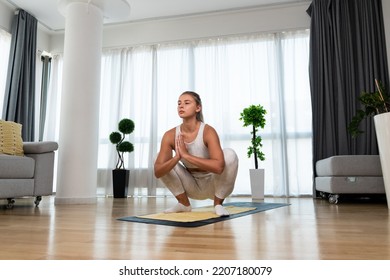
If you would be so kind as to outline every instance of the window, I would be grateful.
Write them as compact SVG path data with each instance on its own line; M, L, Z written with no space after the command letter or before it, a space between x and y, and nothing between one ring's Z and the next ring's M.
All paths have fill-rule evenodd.
M114 147L108 140L109 134L116 129L116 125L121 118L128 117L135 121L135 130L130 136L130 140L135 146L135 151L126 158L126 167L131 169L130 186L135 195L152 195L167 194L166 189L154 178L153 171L154 158L159 149L163 132L181 123L176 111L177 97L185 90L195 90L202 97L205 122L215 127L220 136L222 146L234 148L239 156L239 169L234 194L250 194L249 169L254 167L253 158L247 158L247 148L250 142L250 130L243 127L239 119L241 110L251 104L261 104L268 110L266 128L260 132L263 138L263 149L267 159L259 165L265 169L266 187L265 191L267 195L288 196L312 195L311 106L308 72L309 46L309 30L299 31L208 39L188 42L170 43L148 46L131 47L104 51L102 57L100 117L100 137L98 171L98 194L112 194L111 171L115 166L116 156ZM54 74L51 85L56 85L58 100L61 87L61 75ZM62 57L56 57L53 61L53 69L57 69L56 73L61 74ZM59 110L58 103L47 107ZM59 118L54 116L48 120L48 126L54 120Z
M152 173L153 159L158 150L163 133L168 129L180 123L176 110L177 98L184 90L194 90L202 96L205 121L215 127L220 134L221 142L224 147L233 147L239 155L240 163L238 178L234 194L250 194L248 169L253 167L253 159L247 159L246 150L250 140L250 132L239 120L241 110L251 104L261 104L268 110L267 123L264 131L260 131L264 139L264 151L266 155L266 161L260 164L266 169L266 193L278 196L294 196L312 193L311 158L311 107L308 74L308 49L309 35L308 31L299 31L274 34L245 36L229 38L216 38L205 40L112 50L103 54L101 105L101 144L99 152L99 169L110 170L114 166L115 156L113 149L107 138L114 125L121 117L130 117L135 121L136 129L132 140L135 145L135 152L129 155L127 166L134 170L131 185L141 189L146 189L150 195L158 192ZM104 184L110 188L110 181L106 179Z
M0 116L2 115L3 105L4 95L6 83L8 64L10 47L11 39L11 34L1 29L0 30Z

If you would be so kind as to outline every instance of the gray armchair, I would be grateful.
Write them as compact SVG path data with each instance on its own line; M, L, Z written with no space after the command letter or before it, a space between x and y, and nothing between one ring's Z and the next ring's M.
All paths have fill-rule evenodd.
M35 205L38 206L43 196L49 195L53 195L53 183L54 161L55 152L58 148L58 144L55 142L48 141L46 142L23 142L23 148L25 156L17 156L2 154L0 154L0 199L7 199L8 201L7 207L12 208L15 202L15 198L30 196L36 197L35 201Z

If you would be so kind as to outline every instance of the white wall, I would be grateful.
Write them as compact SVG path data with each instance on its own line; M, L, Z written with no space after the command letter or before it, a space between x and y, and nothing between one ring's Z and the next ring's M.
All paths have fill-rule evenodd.
M188 40L209 37L260 32L264 32L296 29L309 28L310 18L305 12L308 7L310 2L298 4L294 4L245 10L194 16L188 17L137 22L117 25L105 26L103 33L103 48L112 48L144 44L150 44L181 40ZM51 48L52 53L59 53L63 51L63 44L64 40L63 33L52 35Z
M304 28L309 28L310 24L310 17L305 13L310 1L304 3L246 10L237 12L221 13L203 16L194 16L187 18L181 18L139 22L117 25L108 26L104 27L103 42L103 48L111 48L135 45L181 40L187 40L206 37L257 32L264 32ZM38 50L46 50L56 53L63 53L64 34L60 32L53 34L47 31L43 28L39 28L37 41L38 45ZM10 32L12 19L14 11L10 6L0 2L0 27ZM388 60L390 66L390 17L384 16L384 21L386 36ZM386 0L382 0L383 10L384 15L390 15L390 1Z
M0 2L0 27L8 32L11 32L12 22L14 15L14 13L15 9L9 5L2 2ZM38 23L37 38L37 50L42 51L44 50L49 51L50 49L50 41L51 43L50 33L47 32L47 29L42 26Z
M50 34L47 33L47 32L40 28L38 28L37 33L37 51L47 51L49 52L51 48L50 46L51 40Z
M8 5L2 2L0 2L0 28L8 32L11 32L11 28L12 20L14 14L14 10Z

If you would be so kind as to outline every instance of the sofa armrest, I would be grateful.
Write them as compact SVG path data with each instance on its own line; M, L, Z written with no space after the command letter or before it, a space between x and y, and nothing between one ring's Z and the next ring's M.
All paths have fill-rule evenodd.
M45 141L43 142L23 142L23 149L25 154L39 154L51 152L56 151L58 148L58 144L57 142L49 141Z
M57 142L47 141L42 142L24 142L23 145L25 156L35 159L34 180L34 196L52 195L53 191L54 163L55 152L58 148Z

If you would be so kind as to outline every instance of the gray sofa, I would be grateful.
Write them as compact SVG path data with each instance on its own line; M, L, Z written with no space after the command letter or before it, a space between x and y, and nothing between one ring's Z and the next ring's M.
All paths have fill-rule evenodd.
M333 156L316 162L316 169L315 188L323 198L328 198L330 203L338 203L339 195L372 195L385 194L384 184L379 155L342 155L338 156Z
M53 191L53 182L54 162L55 152L58 148L58 144L55 142L48 141L46 142L24 142L23 144L24 156L14 156L12 155L0 154L0 199L7 199L8 201L7 207L12 208L16 198L30 196L36 197L35 201L35 205L38 206L43 196L52 195Z

